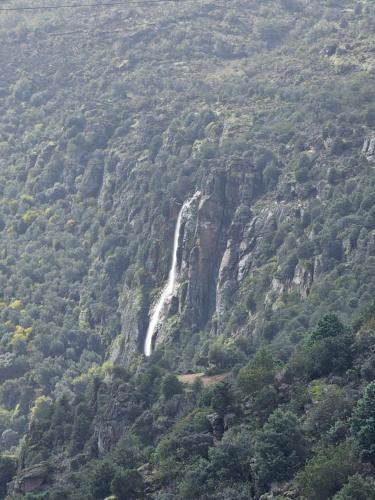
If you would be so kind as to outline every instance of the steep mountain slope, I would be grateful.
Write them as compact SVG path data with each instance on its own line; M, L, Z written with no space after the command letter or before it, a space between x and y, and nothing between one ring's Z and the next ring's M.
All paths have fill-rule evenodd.
M342 382L323 381L323 391L342 403L350 392L350 409L373 375L358 375L361 380L344 379L345 370L361 372L361 364L373 365L361 351L340 364L300 372L300 346L327 313L335 313L348 324L373 300L375 287L375 114L374 7L371 2L285 0L216 2L201 1L119 4L93 8L24 11L0 10L0 50L2 65L0 84L0 127L1 175L0 238L1 321L0 359L1 447L19 456L17 479L9 490L12 496L47 490L46 498L105 498L115 473L102 457L110 452L128 475L117 483L134 483L135 492L123 493L124 498L142 497L134 470L143 464L149 498L188 498L190 481L180 484L168 471L171 441L180 439L179 428L200 459L231 452L219 445L225 425L221 420L233 414L255 452L242 463L246 471L224 498L258 498L274 480L289 480L311 454L319 457L319 443L310 444L288 474L255 480L250 465L260 453L253 441L272 411L285 403L291 413L283 424L296 426L294 419L305 418L309 402L282 395L280 385L291 385L295 391L319 377L339 376ZM177 256L177 283L154 340L156 352L148 360L142 355L150 314L166 281L171 263L175 225L182 203L191 200L182 214ZM266 346L268 352L262 362L279 381L268 380L256 415L246 416L246 390L233 381L241 368ZM218 385L217 392L240 390L240 394L220 396L236 402L219 403L196 382L193 391L183 389L170 373L205 372L209 377L225 373L228 385ZM79 484L85 474L93 480L85 489L74 494L68 484ZM216 487L194 494L196 498L219 498ZM347 477L367 468L353 463ZM95 476L107 489L94 491ZM193 463L187 467L181 454L187 474L195 474ZM20 1L12 1L5 8L21 6ZM358 341L352 331L350 345Z

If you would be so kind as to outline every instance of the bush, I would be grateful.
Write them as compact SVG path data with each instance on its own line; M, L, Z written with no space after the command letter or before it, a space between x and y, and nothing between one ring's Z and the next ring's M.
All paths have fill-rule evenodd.
M262 389L266 386L272 384L273 382L276 371L276 362L270 353L264 349L261 349L240 371L236 380L237 385L241 392L245 396L254 396Z
M266 186L268 190L274 189L276 187L280 174L281 176L281 172L280 169L273 163L269 163L265 168L263 172L263 178Z
M142 498L144 490L144 481L142 475L136 470L128 469L124 471L119 471L115 473L114 477L111 483L111 492L116 496L117 500L133 500Z
M336 315L328 314L319 321L317 327L312 331L311 336L307 344L295 355L291 359L290 366L308 377L317 378L332 373L340 373L348 369L352 364L352 351L353 335L339 320Z
M293 279L296 267L298 263L298 258L296 254L292 253L287 259L284 263L281 264L280 269L278 272L278 277L282 280L289 280Z
M181 394L183 391L183 385L174 374L168 374L162 379L161 386L161 391L163 395L166 399L170 399L173 395L177 394Z
M349 445L344 442L335 447L325 448L308 462L303 470L297 474L296 480L300 493L308 500L326 500L336 493L348 479L352 475L356 473L360 465Z
M92 471L88 479L89 479L88 489L91 496L94 499L107 497L110 493L110 486L112 481L114 477L115 472L114 467L109 463L105 461L101 462L94 462Z
M375 108L369 108L371 109L367 110L365 117L366 125L369 127L374 127L375 125Z
M334 338L345 333L346 329L335 314L327 314L319 321L317 326L312 332L311 337L313 341L325 339L330 338Z
M5 456L1 456L0 459L0 497L5 498L7 490L7 483L11 481L16 472L16 461L11 457Z
M293 413L280 410L276 410L269 418L262 430L257 433L254 448L255 466L254 468L259 485L261 489L265 489L272 481L285 481L290 479L304 462L306 454L306 445L298 419Z
M258 25L258 32L260 39L266 42L269 47L273 47L279 44L287 34L287 28L286 26L276 22L264 22Z
M208 355L208 359L210 367L210 372L217 371L221 371L226 370L233 367L239 361L243 360L243 356L241 352L234 346L226 346L219 342L215 342L210 345Z
M314 403L307 413L305 420L305 427L308 431L317 436L322 436L325 432L330 431L339 419L345 419L350 413L352 405L352 402L349 397L343 389L335 385L330 385L324 386L319 385L315 386L320 389L322 388L318 397L316 397Z
M209 453L209 459L212 467L218 480L231 482L245 482L250 481L251 477L252 442L250 433L244 430L239 432L229 430L224 435L222 440L214 447L210 448Z
M297 251L298 258L303 259L307 259L311 258L314 254L314 244L310 241L306 241L302 242Z
M366 388L364 395L359 401L353 413L352 418L351 431L359 446L363 459L375 464L375 382L371 382Z
M295 175L296 181L299 183L304 183L308 181L310 176L309 168L303 167L296 170Z
M333 500L375 500L375 485L372 479L368 479L368 480L357 474L350 478L348 482L343 487L333 498Z

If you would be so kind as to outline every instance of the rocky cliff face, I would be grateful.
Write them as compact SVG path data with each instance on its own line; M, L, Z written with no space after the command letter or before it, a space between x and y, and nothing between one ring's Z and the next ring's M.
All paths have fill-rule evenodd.
M258 299L262 297L257 306L250 307L242 320L248 333L259 331L264 323L266 310L276 311L284 306L285 297L294 295L303 301L308 299L313 288L318 285L324 273L325 260L332 254L337 261L352 259L356 246L350 238L345 238L346 230L336 239L335 248L324 250L324 242L318 244L316 235L311 225L311 211L324 206L332 193L332 187L324 180L310 182L307 189L291 178L288 170L280 175L280 170L275 170L273 183L277 183L276 193L271 196L267 193L264 178L252 160L246 156L232 159L207 175L183 213L178 252L179 273L175 296L165 314L157 337L156 346L169 341L169 329L166 318L177 314L182 326L197 331L209 327L214 335L225 333L237 300L243 301L244 294L252 294L252 285L262 273L268 274ZM141 352L152 303L148 292L142 295L125 286L120 295L120 305L123 333L114 342L110 359L117 363L125 363ZM150 254L149 270L162 281L168 270L172 245L170 238L163 238L163 248L154 248ZM178 211L171 210L172 217L167 227L158 219L152 227L152 233L173 234L173 221ZM323 148L318 155L315 148L314 161L316 166L327 161L327 153ZM242 331L242 327L232 325L230 333L234 335ZM371 147L370 138L365 144L367 154ZM288 236L288 228L299 228ZM220 129L221 133L228 128L224 124ZM172 143L174 139L168 134L168 141ZM300 255L294 253L301 246Z
M238 164L233 162L225 168L209 174L183 211L179 242L178 259L179 274L175 300L171 302L169 311L164 318L164 322L168 315L178 313L183 324L194 331L204 327L223 301L222 287L228 286L222 273L229 273L228 269L224 269L228 251L226 247L236 242L235 226L238 222L232 222L232 218L241 199L245 195L240 194L245 176ZM121 294L120 305L123 329L123 334L115 342L112 348L111 359L118 363L124 362L140 352L149 315L143 307L141 297L136 298L130 289L124 288ZM157 337L157 345L168 339L162 326ZM166 253L170 256L171 248L165 248ZM166 230L164 226L159 230ZM159 274L156 267L155 272Z
M202 190L199 203L196 209L194 230L190 234L190 242L188 234L183 242L187 245L187 251L182 251L182 278L185 282L185 289L181 290L180 297L180 311L184 322L194 329L204 326L211 314L215 305L215 293L216 271L221 250L220 245L224 229L224 219L226 204L223 176L210 176Z
M143 352L143 346L147 324L148 317L147 312L144 307L144 299L141 293L136 293L125 285L120 295L119 304L119 308L121 312L121 316L122 334L116 338L111 348L110 359L114 364L124 366L133 358Z

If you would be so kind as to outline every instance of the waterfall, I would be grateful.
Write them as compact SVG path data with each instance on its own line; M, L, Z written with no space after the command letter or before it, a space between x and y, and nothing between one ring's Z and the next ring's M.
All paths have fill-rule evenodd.
M194 196L185 202L182 206L179 212L175 228L173 246L173 254L171 266L169 273L167 282L158 301L153 309L146 335L144 347L144 353L146 356L150 356L152 352L153 339L159 325L163 310L166 304L170 302L174 292L178 273L178 250L181 225L183 213L200 194L199 190Z

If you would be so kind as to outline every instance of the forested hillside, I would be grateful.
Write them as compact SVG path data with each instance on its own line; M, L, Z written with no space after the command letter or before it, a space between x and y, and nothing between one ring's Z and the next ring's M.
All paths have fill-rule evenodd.
M8 0L0 5L0 498L38 500L135 500L240 500L286 498L305 500L375 500L375 65L375 4L369 0L144 0L72 3L49 0ZM175 278L152 337L151 356L143 355L150 320L174 261Z

